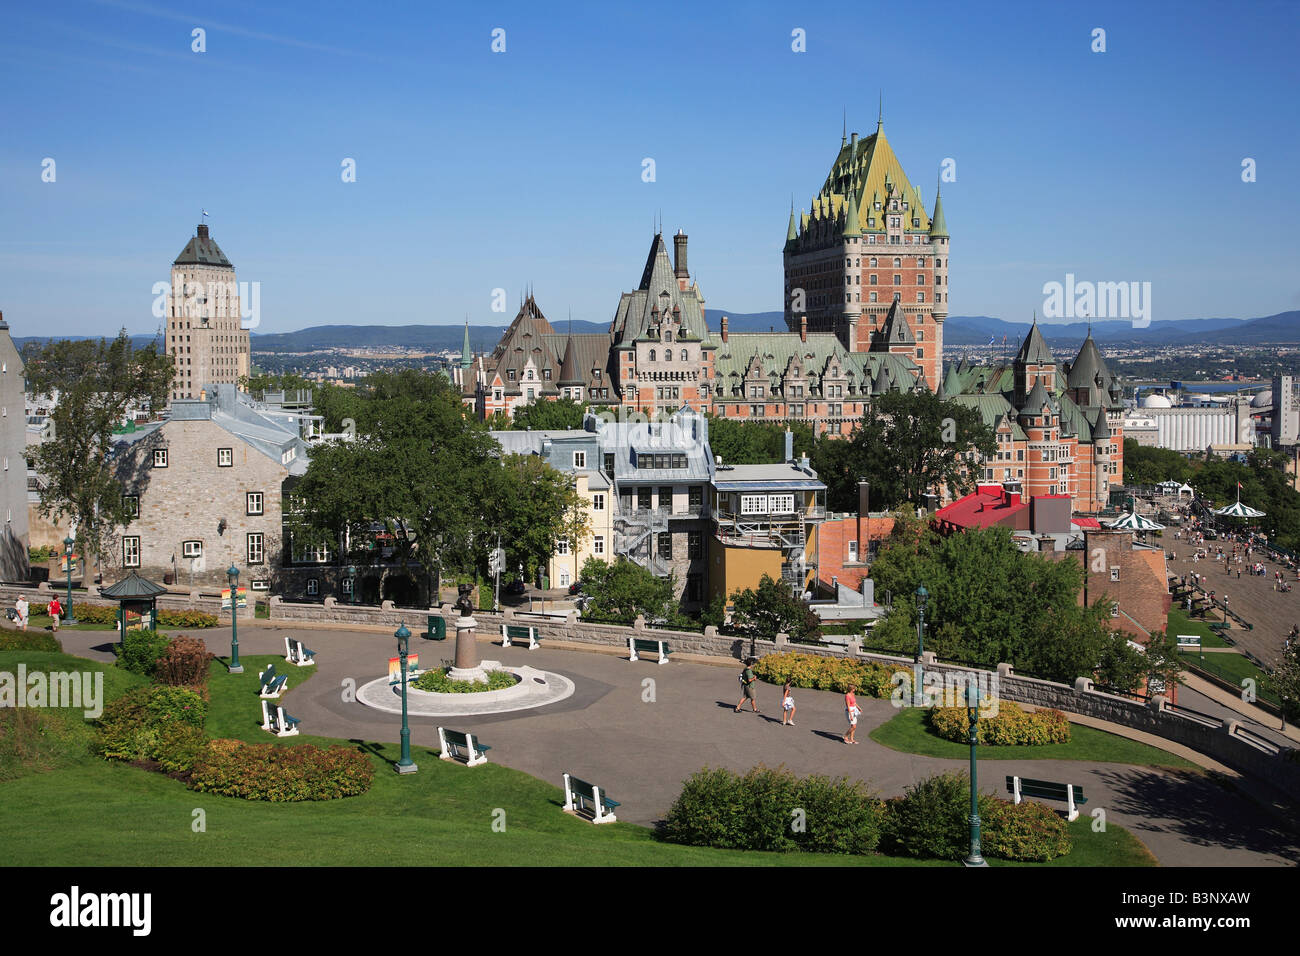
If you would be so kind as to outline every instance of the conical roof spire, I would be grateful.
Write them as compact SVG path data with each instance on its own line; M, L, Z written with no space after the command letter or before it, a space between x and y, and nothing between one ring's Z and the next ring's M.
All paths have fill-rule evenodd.
M1037 325L1035 309L1033 324L1022 345L1017 356L1017 362L1021 364L1037 364L1041 365L1054 364L1054 359Z
M798 232L794 207L792 198L791 204L789 221L786 244L788 247L796 241L798 236Z
M853 237L860 237L862 234L859 221L859 214L856 199L856 188L850 184L848 191L845 225L841 235L846 238Z
M929 235L933 238L950 238L946 225L941 198L941 180L936 190L936 200L930 226Z
M566 340L566 344L557 383L560 387L569 386L583 386L583 380L579 374L573 337L571 331Z
M470 338L468 319L466 318L460 363L461 370L466 370L471 367L472 361Z

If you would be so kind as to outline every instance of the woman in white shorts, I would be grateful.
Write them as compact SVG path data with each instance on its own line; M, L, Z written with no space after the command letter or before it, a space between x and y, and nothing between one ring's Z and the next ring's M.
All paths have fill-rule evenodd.
M791 693L791 683L788 678L784 684L782 694L782 725L794 725L793 719L796 709Z

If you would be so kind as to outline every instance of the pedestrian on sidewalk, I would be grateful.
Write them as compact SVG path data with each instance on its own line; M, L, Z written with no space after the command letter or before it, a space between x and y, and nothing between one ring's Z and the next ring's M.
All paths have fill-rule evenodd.
M62 607L56 596L48 604L47 612L52 620L52 629L54 633L58 633L62 611Z
M791 681L788 677L783 686L782 695L782 726L786 725L793 726L795 713L796 709L791 692L792 688Z
M759 713L756 704L753 685L756 681L756 677L752 668L753 658L746 658L743 669L739 677L743 693L742 697L735 708L736 714L740 712L743 704L747 699L755 713Z
M855 734L859 716L861 712L856 703L855 690L855 685L850 684L845 695L845 706L848 723L848 731L842 739L847 744L856 744Z
M20 630L26 632L29 615L29 604L24 596L20 595L15 602L14 607L16 614L15 622Z

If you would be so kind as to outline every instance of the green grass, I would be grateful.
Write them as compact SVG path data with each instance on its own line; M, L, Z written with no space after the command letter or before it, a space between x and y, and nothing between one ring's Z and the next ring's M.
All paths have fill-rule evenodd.
M1076 760L1198 770L1195 764L1158 748L1086 726L1071 724L1071 741L1066 744L1006 747L981 746L977 749L980 760L1041 759ZM871 732L870 737L873 741L897 751L950 759L967 759L970 746L946 740L936 735L926 726L924 710L917 708L904 708L894 717Z
M1266 700L1276 706L1279 702L1268 678L1254 663L1240 653L1217 653L1207 654L1202 657L1192 652L1180 652L1180 657L1187 662L1240 688L1243 679L1252 678L1255 682L1255 691L1258 698Z
M0 862L6 865L247 866L266 859L266 847L274 847L277 866L371 865L650 866L953 866L950 862L886 857L740 852L660 843L649 829L625 823L596 827L560 812L562 792L559 786L492 763L472 769L442 761L424 747L413 749L419 772L401 777L392 771L400 748L395 744L335 740L304 735L279 741L259 730L258 673L269 661L288 676L291 689L313 678L315 668L296 668L269 654L244 657L245 674L231 676L221 660L212 664L209 734L284 745L307 743L356 745L376 764L376 779L368 794L343 800L314 803L271 804L197 793L163 775L79 753L70 754L64 767L0 783ZM1073 853L1049 865L1152 865L1137 839L1114 826L1105 834L1092 834L1087 817L1071 825L1077 842ZM53 670L80 666L106 670L106 684L117 694L141 681L133 675L64 655L11 652L0 656L0 670L21 658L31 667L36 659ZM293 693L283 703L292 713ZM193 829L201 817L203 832Z
M1167 622L1166 633L1175 636L1181 634L1192 634L1199 635L1202 640L1202 647L1213 647L1222 648L1232 646L1205 623L1197 620L1188 618L1185 611L1175 607L1169 611Z
M74 625L60 624L60 632L65 630L76 631L116 631L116 625L111 623L106 624L94 623L79 623ZM52 618L44 614L33 614L29 616L28 630L52 630Z

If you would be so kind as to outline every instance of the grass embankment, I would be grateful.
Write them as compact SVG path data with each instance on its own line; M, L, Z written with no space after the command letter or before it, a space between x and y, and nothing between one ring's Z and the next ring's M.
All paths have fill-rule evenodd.
M271 846L276 865L481 865L932 866L953 864L886 857L734 852L659 843L649 829L624 823L596 827L560 812L562 792L558 786L492 763L471 769L443 761L423 747L413 750L419 772L400 776L391 770L400 754L396 744L331 739L306 735L277 740L260 730L257 675L270 662L289 677L290 690L281 701L289 713L294 711L294 688L311 679L316 668L297 668L270 654L242 658L246 673L232 676L220 660L212 664L209 734L288 746L300 743L356 745L376 761L377 775L368 794L343 800L312 803L268 804L193 792L168 776L93 757L85 749L91 733L85 723L50 766L23 765L17 778L0 784L0 865L250 866L265 863ZM1141 843L1117 826L1095 834L1085 817L1070 826L1076 844L1072 853L1047 865L1154 865ZM2 652L0 671L15 670L18 661L52 670L97 669L106 671L106 698L142 682L133 675L68 655Z
M1045 759L1103 762L1180 769L1199 769L1195 764L1161 749L1087 726L1072 723L1070 743L1029 746L979 746L977 755L979 760L1022 760ZM926 756L953 759L967 759L970 746L943 739L932 732L926 724L924 709L906 707L890 720L876 728L869 735L873 741L894 750Z

